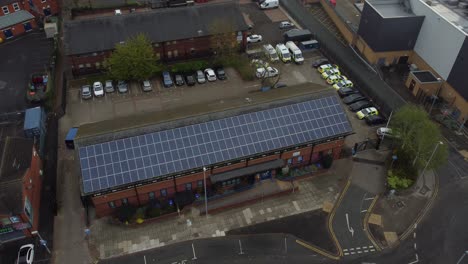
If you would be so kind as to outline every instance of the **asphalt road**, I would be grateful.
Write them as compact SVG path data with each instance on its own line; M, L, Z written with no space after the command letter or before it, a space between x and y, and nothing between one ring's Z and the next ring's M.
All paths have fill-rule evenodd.
M0 56L2 59L0 65L0 113L4 113L20 111L25 109L29 106L26 101L26 90L29 78L32 73L44 71L48 65L50 56L53 48L53 43L51 39L46 39L44 32L39 31L35 31L2 44L0 51Z

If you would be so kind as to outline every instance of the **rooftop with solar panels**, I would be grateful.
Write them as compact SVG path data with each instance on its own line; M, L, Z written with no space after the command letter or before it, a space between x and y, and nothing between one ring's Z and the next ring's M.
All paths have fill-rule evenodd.
M318 92L303 85L298 87L258 94L221 105L216 110L209 106L202 107L196 106L157 114L141 118L141 125L117 121L100 124L91 124L80 127L81 135L77 135L78 150L81 172L81 188L83 195L90 195L122 186L150 182L155 179L227 162L247 158L251 156L315 142L322 142L351 134L353 130L339 99L334 92ZM115 124L128 124L125 128L119 127Z

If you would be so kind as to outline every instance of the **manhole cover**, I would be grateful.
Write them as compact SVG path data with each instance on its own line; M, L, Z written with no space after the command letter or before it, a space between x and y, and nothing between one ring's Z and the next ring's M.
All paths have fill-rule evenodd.
M430 189L426 186L422 186L424 187L420 189L419 193L423 195L425 195Z
M402 208L406 205L401 201L399 201L396 203L399 208Z

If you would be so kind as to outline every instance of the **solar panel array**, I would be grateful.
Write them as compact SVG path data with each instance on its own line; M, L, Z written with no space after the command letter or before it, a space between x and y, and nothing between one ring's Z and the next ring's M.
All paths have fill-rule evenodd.
M117 140L78 148L82 175L83 192L87 194L122 185L149 179L164 175L183 171L278 149L351 132L352 129L340 103L334 95L322 98L265 110L182 127Z

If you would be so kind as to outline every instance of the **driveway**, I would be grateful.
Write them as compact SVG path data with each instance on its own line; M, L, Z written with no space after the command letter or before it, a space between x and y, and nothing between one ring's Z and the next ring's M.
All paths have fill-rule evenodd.
M48 67L49 59L53 49L53 40L45 38L44 32L32 32L1 45L0 52L1 61L0 68L0 113L14 112L23 110L29 107L25 98L28 81L31 74L37 72L42 72Z

